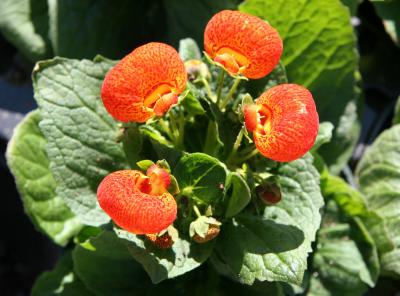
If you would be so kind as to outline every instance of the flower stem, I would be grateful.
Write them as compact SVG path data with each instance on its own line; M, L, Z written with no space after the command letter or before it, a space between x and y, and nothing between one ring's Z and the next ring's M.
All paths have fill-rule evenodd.
M225 75L225 70L223 69L222 68L218 78L217 91L217 104L218 104L221 98L221 95L223 87Z
M197 217L201 217L202 216L197 206L195 205L194 204L193 209Z
M237 88L241 80L240 78L236 78L231 88L228 93L222 101L221 100L220 106L221 110L225 109L226 105L228 104L230 99L231 99Z
M244 132L244 127L242 127L239 132L237 136L236 140L233 146L232 150L229 155L227 159L227 162L228 164L232 162L232 161L235 157L237 153L238 149L240 146L243 138Z
M213 93L207 80L203 77L200 81L201 81L205 88L207 93L207 95L211 101L215 102L216 100L215 94Z
M258 154L258 151L255 147L254 150L251 151L247 154L240 158L239 158L237 162L240 163L241 163L253 157Z

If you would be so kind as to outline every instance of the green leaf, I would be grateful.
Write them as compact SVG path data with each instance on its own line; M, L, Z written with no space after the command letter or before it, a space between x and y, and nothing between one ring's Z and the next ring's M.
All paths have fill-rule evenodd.
M2 0L0 3L0 29L5 38L6 38L26 57L33 62L50 56L51 52L47 38L48 32L48 8L46 0Z
M133 258L143 265L143 267L150 277L153 283L158 283L166 279L176 277L188 272L200 266L211 254L214 244L214 240L204 244L196 244L191 242L184 238L180 238L176 241L174 243L171 249L161 249L146 241L144 237L135 235L120 229L115 229L115 231L120 238L124 239L126 245Z
M84 244L77 246L73 252L74 271L88 288L92 292L96 295L130 295L134 292L140 295L145 295L146 287L151 286L151 282L138 263L133 260L123 242L111 231L105 231L97 237Z
M205 114L205 111L201 104L197 98L194 94L194 92L192 91L190 91L184 98L181 102L182 105L185 111L194 116L195 115L201 115ZM191 90L192 90L195 86L191 84Z
M151 159L154 161L156 161L160 159L164 159L168 162L171 167L174 167L182 156L183 152L176 149L172 143L153 126L147 124L145 125L141 125L139 128L143 135L149 139L152 147L156 153L156 156Z
M236 9L238 1L236 0L221 0L217 1L211 0L199 0L195 1L187 0L163 0L164 7L166 7L167 31L167 37L169 41L178 46L178 41L189 36L193 38L198 44L203 44L203 40L204 28L211 17L216 13L224 9Z
M73 263L70 251L69 253L64 254L60 261L57 264L54 270L41 274L37 279L32 289L31 296L49 296L58 295L62 296L79 295L94 295L86 287L73 271Z
M333 198L328 203L323 225L318 234L318 243L313 258L313 265L312 276L308 295L363 295L369 287L373 287L378 277L379 271L379 263L375 245L372 242L367 231L360 220L354 220L350 216L351 222L341 216L341 209L337 207Z
M379 222L386 230L388 235L392 242L394 249L388 248L384 248L378 243L380 253L382 269L383 274L400 277L400 257L398 256L400 247L400 147L400 125L396 125L391 128L383 132L375 141L372 146L368 149L359 163L356 170L356 175L359 182L360 188L364 195L368 209L377 213L383 220ZM374 237L376 241L382 241L381 237L378 238ZM390 256L390 260L386 259Z
M107 113L99 97L101 84L105 74L113 66L113 62L97 57L94 62L86 60L79 61L60 58L55 59L41 62L36 65L33 75L35 98L40 108L42 119L40 123L40 128L48 142L47 147L47 152L50 162L50 169L57 183L57 193L80 219L85 224L96 226L109 222L109 217L100 208L97 202L96 192L98 185L106 175L117 170L130 168L121 143L116 142L119 131L117 122Z
M311 91L316 102L320 120L332 122L336 128L332 142L324 147L322 154L330 165L335 163L337 158L344 152L347 160L349 156L348 150L352 149L358 136L353 127L355 112L349 113L353 110L347 105L358 96L356 92L356 74L358 59L355 45L356 41L350 21L350 15L348 9L338 0L328 0L323 2L323 6L319 0L249 0L244 2L239 6L240 10L260 17L266 20L277 29L283 39L284 49L282 60L285 65L288 81L302 85ZM341 145L340 149L333 150L329 155L325 150L333 149L337 144ZM347 107L347 121L342 117Z
M387 32L394 42L398 45L400 45L399 41L400 31L400 5L399 1L392 1L372 0L372 2L378 15L382 18L384 26Z
M282 62L279 62L272 72L265 77L260 79L254 80L249 80L245 85L245 90L251 94L255 98L259 97L261 94L270 88L279 84L287 83L288 81L286 73L285 67Z
M191 198L202 204L207 204L216 203L223 199L223 190L227 174L227 170L224 164L217 159L202 153L194 153L183 156L175 168L173 174L177 180L182 194Z
M224 223L219 237L217 241L215 254L212 258L214 263L222 273L237 279L243 283L251 285L256 279L260 281L282 281L301 286L304 272L307 267L307 257L311 249L311 243L315 240L316 232L319 227L321 219L320 212L323 202L319 187L319 175L312 164L313 160L312 155L308 154L303 158L290 163L282 164L278 170L282 192L282 201L275 206L266 207L262 216L255 216L247 214L240 214L230 223Z
M141 160L141 154L143 146L143 137L136 125L131 125L122 129L122 143L125 154L131 168L137 168L137 162Z
M194 59L199 60L201 60L201 53L199 48L195 40L191 38L184 38L179 41L179 54L182 60L185 61Z
M243 179L241 175L235 172L230 172L227 177L225 185L227 194L226 195L228 205L225 213L225 217L233 217L239 213L247 206L251 199L251 192L247 182Z
M55 193L56 183L49 169L49 160L46 154L45 147L47 142L43 135L39 129L40 115L38 110L30 112L21 123L16 128L13 136L8 145L6 156L9 167L15 178L17 187L23 202L25 210L37 228L48 236L55 242L61 245L66 245L71 238L80 231L81 225L78 219L67 206L62 198Z
M395 108L395 112L392 123L393 123L393 125L400 123L400 95L399 98L398 97L397 102Z
M98 54L106 56L110 58L120 58L134 49L135 47L144 43L143 41L148 39L148 33L154 29L149 20L158 16L150 16L155 12L152 8L156 5L153 1L139 0L135 1L125 0L119 1L117 4L106 0L72 1L65 0L63 1L49 0L49 5L50 27L50 37L55 55L72 58L87 58L92 59Z
M332 137L332 133L334 126L329 122L323 122L319 124L319 127L318 134L313 147L312 146L312 151L315 151L322 145L329 142L330 141Z

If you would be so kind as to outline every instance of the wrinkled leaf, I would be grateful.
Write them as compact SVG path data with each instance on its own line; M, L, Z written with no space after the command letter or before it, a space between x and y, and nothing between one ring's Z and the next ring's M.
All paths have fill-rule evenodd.
M179 238L173 245L171 249L161 249L155 246L144 238L145 237L135 235L120 229L115 229L115 231L119 237L123 239L132 257L142 265L150 277L153 283L158 283L166 279L177 277L198 267L211 255L214 241L209 242L205 244L195 244L183 238Z
M97 202L96 192L98 185L105 176L111 172L129 167L122 145L116 141L119 131L118 124L106 111L99 96L101 83L105 74L114 64L107 60L98 58L93 62L86 60L79 61L60 58L38 63L34 70L33 79L35 98L39 106L42 118L40 128L48 142L47 147L47 152L50 162L50 169L57 183L56 194L64 199L67 204L83 223L95 226L103 224L109 221L109 217L101 210Z
M361 190L364 194L367 206L370 210L376 212L383 220L379 223L384 226L393 245L394 249L384 248L378 243L380 253L382 268L382 273L393 276L400 277L400 257L398 256L400 247L400 125L396 125L391 128L383 132L375 141L372 146L368 149L359 163L356 172ZM379 242L382 238L373 237Z
M55 242L61 245L66 245L71 238L80 231L81 225L78 219L67 206L62 198L56 194L55 190L57 185L50 171L48 158L45 150L47 142L39 128L40 116L39 111L35 110L28 114L22 122L18 125L10 142L6 154L9 167L15 178L18 190L22 199L25 210L39 230L46 234Z
M301 284L304 272L307 267L307 260L308 254L311 250L311 242L315 240L315 236L321 220L320 212L323 202L319 187L319 174L313 166L312 156L308 154L301 159L280 166L279 170L280 184L282 191L282 201L275 206L266 207L262 216L255 216L247 214L240 214L232 222L224 224L216 245L216 251L212 261L222 273L237 279L243 283L251 285L256 279L260 281L283 281L297 285Z
M349 109L345 120L343 115L350 101L355 100L357 96L356 89L356 73L358 58L355 46L356 42L352 27L350 23L350 15L348 9L338 0L326 0L323 4L318 0L276 0L272 1L258 0L248 0L239 5L240 10L260 17L266 20L277 29L283 39L284 47L282 61L285 66L288 79L291 83L301 84L311 91L316 102L320 120L332 122L336 127L331 144L326 144L323 150L333 149L329 154L324 150L322 154L330 166L336 163L337 159L345 151L346 162L350 156L348 150L352 149L358 137L357 130L353 130L354 117L356 113ZM341 145L340 149L334 149L336 145ZM342 160L340 166L344 165Z

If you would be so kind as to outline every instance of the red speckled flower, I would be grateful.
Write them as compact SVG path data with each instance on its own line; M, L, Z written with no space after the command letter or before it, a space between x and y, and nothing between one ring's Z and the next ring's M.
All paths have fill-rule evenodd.
M133 121L136 122L144 122L155 115L162 116L172 105L177 103L179 94L185 89L187 76L184 65L176 50L170 46L162 43L149 43L137 48L132 52L121 60L114 68L110 70L106 76L102 86L101 95L104 105L108 112L116 119L125 122Z
M301 157L313 146L318 132L319 120L312 94L304 87L294 84L283 84L274 87L263 93L254 105L244 106L245 124L247 129L253 132L253 139L258 150L265 156L276 161L285 162L291 161Z
M130 232L137 234L150 234L157 233L167 228L176 219L177 211L177 205L175 199L166 189L170 183L170 177L168 173L162 169L150 167L145 176L141 171L131 170L124 170L115 172L110 174L103 179L98 188L97 193L98 200L101 207L112 219L118 226Z
M232 74L241 74L248 78L255 79L261 78L269 74L278 63L282 53L283 47L281 38L276 30L260 18L236 11L224 10L213 16L206 27L204 35L204 42L205 50L210 57L215 61L221 64Z

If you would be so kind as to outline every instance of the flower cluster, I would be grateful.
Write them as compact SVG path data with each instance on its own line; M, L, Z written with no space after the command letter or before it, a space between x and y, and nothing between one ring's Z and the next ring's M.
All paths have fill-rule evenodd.
M163 117L174 105L179 104L179 96L187 86L187 80L193 81L198 76L204 75L203 82L211 77L208 67L201 60L192 60L184 64L176 50L168 45L160 43L149 43L137 48L118 63L107 75L102 86L101 95L105 108L118 121L141 123ZM119 227L136 234L145 234L148 240L162 248L169 248L173 243L171 226L177 216L177 203L173 195L168 192L171 181L170 171L153 164L146 172L131 170L118 171L106 176L99 186L97 192L99 204ZM266 90L254 103L241 105L244 116L244 125L253 135L253 140L256 148L263 156L279 162L291 161L301 157L313 146L318 130L319 120L312 94L304 87L294 84L281 84ZM211 63L221 68L238 81L242 79L259 79L269 74L278 65L283 49L282 41L277 31L266 22L254 16L239 12L226 10L218 13L207 24L204 35L204 45L206 56ZM204 242L218 235L220 222L209 216L203 216L198 213L198 219L191 224L190 234L196 242ZM218 98L210 98L223 113L237 87L235 83L222 104L218 102L221 89L218 88ZM260 194L266 198L273 193L265 190Z

